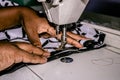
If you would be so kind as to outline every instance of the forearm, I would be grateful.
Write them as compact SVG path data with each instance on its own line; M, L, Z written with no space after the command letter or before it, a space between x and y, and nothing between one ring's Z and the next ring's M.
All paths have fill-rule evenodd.
M21 24L25 24L22 22L26 22L31 21L33 16L35 17L35 14L36 16L35 20L37 17L37 16L35 12L35 11L26 7L22 7L16 6L18 7L8 7L0 8L0 30L3 30L14 27L17 25Z
M21 22L20 18L21 20L20 16L21 18L20 13L20 12L18 8L14 7L6 7L4 8L0 8L0 30L3 30L14 27L15 25L20 24L20 20Z

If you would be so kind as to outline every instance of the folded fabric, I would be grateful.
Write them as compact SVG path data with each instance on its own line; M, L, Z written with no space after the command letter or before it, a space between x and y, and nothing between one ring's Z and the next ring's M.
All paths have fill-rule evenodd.
M79 35L86 36L84 37L92 39L90 40L83 40L79 41L83 46L84 44L84 43L89 41L89 43L90 43L94 46L91 48L98 48L104 45L105 34L104 33L97 30L96 29L89 26L79 24L81 23L79 22L77 22L75 26L76 27L72 32ZM88 48L89 48L89 47L88 46Z

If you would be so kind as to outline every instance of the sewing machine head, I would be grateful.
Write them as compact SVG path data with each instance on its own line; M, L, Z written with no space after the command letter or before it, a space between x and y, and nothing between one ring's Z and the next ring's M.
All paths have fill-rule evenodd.
M60 25L65 25L77 22L84 10L89 0L37 0L38 2L42 2L45 12L49 21L52 23L56 24L56 33L59 34L60 30L59 32ZM65 46L66 42L66 27L70 27L68 26L63 26L62 29L63 27L62 31L63 33L61 40L62 44L61 44L60 48L63 48Z
M38 2L42 2L43 6L45 10L45 12L49 21L55 24L60 25L68 24L72 23L77 22L84 10L89 0L38 0Z

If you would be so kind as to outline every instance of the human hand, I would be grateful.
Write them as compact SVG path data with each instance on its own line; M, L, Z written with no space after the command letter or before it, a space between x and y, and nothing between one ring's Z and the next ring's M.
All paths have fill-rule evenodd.
M1 71L7 68L16 63L24 62L25 63L32 63L37 64L35 63L39 63L43 64L41 63L45 63L47 62L47 58L50 56L50 53L34 46L28 43L22 42L15 42L11 43L7 42L0 42L0 71Z
M79 41L81 40L85 40L89 39L85 37L71 32L67 32L66 35L66 39L67 43L72 45L73 46L77 48L82 48L83 47L82 43L81 45ZM62 33L61 33L57 35L56 34L56 38L59 40L61 40Z
M31 43L32 41L34 45L38 47L41 47L41 44L39 38L38 34L40 34L40 37L49 38L50 37L54 37L60 40L61 40L62 33L61 33L57 35L56 36L56 31L48 22L46 18L40 18L35 22L33 22L37 24L36 28L33 29L37 31L33 31L33 32L27 35L31 36L30 39ZM71 32L67 32L67 43L72 45L78 48L82 48L84 46L82 45L77 41L84 39L88 39L84 37L73 33ZM37 35L38 37L34 37Z
M39 38L40 37L48 38L49 37L55 37L56 36L56 32L55 29L51 26L49 24L46 18L41 18L39 17L38 19L34 19L31 21L30 22L26 21L26 32L29 39L32 44L36 46L41 48L42 46L40 41ZM33 27L30 27L31 26Z

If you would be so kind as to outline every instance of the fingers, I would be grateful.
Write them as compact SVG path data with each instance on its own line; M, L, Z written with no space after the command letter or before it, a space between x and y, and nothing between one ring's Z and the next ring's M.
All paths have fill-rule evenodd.
M47 62L47 58L45 57L43 57L35 55L27 54L23 54L22 58L22 62L27 63L41 63L42 64Z
M37 23L35 24L34 22L33 25L31 21L31 23L27 23L26 21L25 26L25 31L28 37L28 38L33 45L41 47L41 42L40 44L39 36L37 32L37 27L36 29L37 24L36 26ZM35 26L34 28L30 26Z
M29 54L29 53L19 49L17 52L17 54L19 55L15 56L15 63L23 62L26 63L34 63L34 64L38 63L42 63L42 64L47 62L47 58L45 57L40 56L33 54Z
M45 50L43 50L43 52L41 56L48 58L50 57L50 52L49 52Z
M78 41L80 40L87 39L86 37L76 34L75 34L71 32L67 32L67 35L72 38Z
M78 48L82 48L83 46L75 39L74 38L67 35L67 38L66 39L68 44L70 44ZM62 34L58 34L60 35L57 35L57 39L61 40L61 38Z
M67 43L73 45L74 47L81 48L83 47L79 42L72 38L68 36L67 37Z
M30 53L42 56L47 58L51 55L50 54L49 52L44 50L41 48L36 47L28 43L22 42L15 42L14 44L18 46L19 48L24 50Z
M47 33L51 35L51 37L55 37L56 35L56 31L53 27L49 27L47 31Z
M37 32L38 34L47 33L51 36L54 36L52 37L56 36L56 31L48 22L46 18L39 18L39 20L37 28Z
M42 43L41 45L40 41L36 41L32 43L34 44L33 45L37 47L42 48Z

